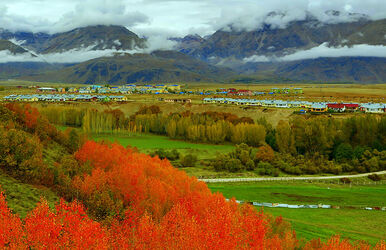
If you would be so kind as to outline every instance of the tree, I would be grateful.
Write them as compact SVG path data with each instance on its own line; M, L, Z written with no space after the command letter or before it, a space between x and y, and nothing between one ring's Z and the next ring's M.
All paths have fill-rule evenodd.
M166 129L167 135L171 138L176 138L177 132L177 127L176 122L172 119L167 125Z
M268 145L266 145L258 148L258 150L256 154L256 159L260 161L269 162L271 162L274 158L274 152L272 148Z
M188 154L183 156L182 156L180 160L181 165L184 167L194 167L197 161L197 157L196 155Z
M238 172L244 169L244 167L239 159L230 159L226 161L225 166L226 169L231 172Z
M287 153L294 154L296 153L294 136L288 123L289 122L280 121L279 122L276 129L276 141L278 148L281 153Z
M346 143L341 143L336 149L334 155L335 159L339 162L341 162L345 160L351 160L353 157L353 150L350 144Z

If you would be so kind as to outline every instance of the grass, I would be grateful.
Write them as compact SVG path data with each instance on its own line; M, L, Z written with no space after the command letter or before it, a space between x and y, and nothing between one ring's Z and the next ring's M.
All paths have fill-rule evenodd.
M180 153L185 154L189 153L192 154L196 154L200 160L208 159L213 158L219 153L226 153L231 152L234 148L234 146L230 144L226 145L217 145L197 143L193 143L180 140L172 140L165 136L154 135L148 134L139 134L120 133L116 134L93 134L91 138L97 141L104 140L118 143L126 147L129 145L133 147L137 147L141 152L147 153L155 151L157 149L163 149L168 150L177 149Z
M370 244L374 245L381 240L386 238L386 220L385 211L376 211L358 210L342 209L338 210L332 209L297 209L275 208L264 208L264 211L273 214L275 217L281 215L290 222L298 237L308 240L316 238L320 238L324 241L332 236L339 234L342 238L347 238L353 241L362 240L368 241Z
M34 209L41 198L45 198L53 209L55 203L59 201L59 197L55 193L49 189L45 187L39 187L23 183L15 179L0 171L0 184L1 188L5 193L9 208L15 213L20 215L23 219L27 214L27 213Z
M209 183L208 186L214 191L218 191L222 193L227 197L235 197L241 200L267 202L276 202L292 204L324 204L346 206L386 206L386 201L385 197L386 193L386 185L364 186L354 186L350 187L346 185L328 184L318 183L320 184L310 184L302 182L294 183L274 182L276 183L255 183Z
M214 191L223 193L225 197L229 198L234 197L239 200L257 201L264 202L278 202L292 204L318 204L320 203L333 205L360 206L386 206L386 201L384 198L386 194L386 185L362 186L354 186L350 187L342 185L326 184L309 184L300 183L212 183L208 184L209 188ZM291 222L293 228L299 237L309 240L317 237L325 240L336 234L340 234L343 238L348 238L352 240L365 240L373 244L386 237L386 220L385 211L372 211L352 209L299 209L277 208L264 208L264 210L276 216L282 215L286 219Z

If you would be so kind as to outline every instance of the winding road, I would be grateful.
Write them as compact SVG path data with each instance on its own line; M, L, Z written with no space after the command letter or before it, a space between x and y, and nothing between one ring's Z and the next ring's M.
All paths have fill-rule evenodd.
M377 171L379 172L374 172L361 174L351 175L347 175L325 176L318 176L296 177L278 177L266 178L262 177L254 178L228 178L206 179L199 179L199 180L207 183L224 182L249 182L270 181L279 181L300 180L322 180L331 179L350 178L354 178L365 177L372 174L377 174L379 175L386 174L386 171Z

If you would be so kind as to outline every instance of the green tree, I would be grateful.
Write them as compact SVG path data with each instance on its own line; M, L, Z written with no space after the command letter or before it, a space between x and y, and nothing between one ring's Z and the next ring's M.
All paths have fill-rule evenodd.
M195 167L197 161L197 157L196 155L188 154L181 157L180 162L183 167Z
M334 154L335 158L338 162L341 162L345 160L350 160L353 158L354 152L351 145L347 143L341 143L336 149Z

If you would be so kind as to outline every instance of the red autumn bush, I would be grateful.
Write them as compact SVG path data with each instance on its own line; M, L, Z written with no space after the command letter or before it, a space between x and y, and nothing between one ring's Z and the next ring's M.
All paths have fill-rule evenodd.
M212 194L205 184L172 167L168 161L142 154L116 144L98 143L89 140L76 152L75 157L79 163L73 166L80 168L81 175L75 176L71 183L72 189L86 205L89 212L87 213L82 204L76 201L67 203L62 200L53 212L43 200L23 221L11 213L7 206L4 195L0 193L0 248L27 249L61 249L65 248L90 249L296 249L301 247L294 233L280 217L273 220L249 205L239 205L234 200L226 201L220 193ZM304 249L369 249L369 245L362 243L354 245L335 236L325 243L317 240L305 244ZM385 249L385 245L382 241L374 249ZM86 214L90 214L101 222L92 219Z

